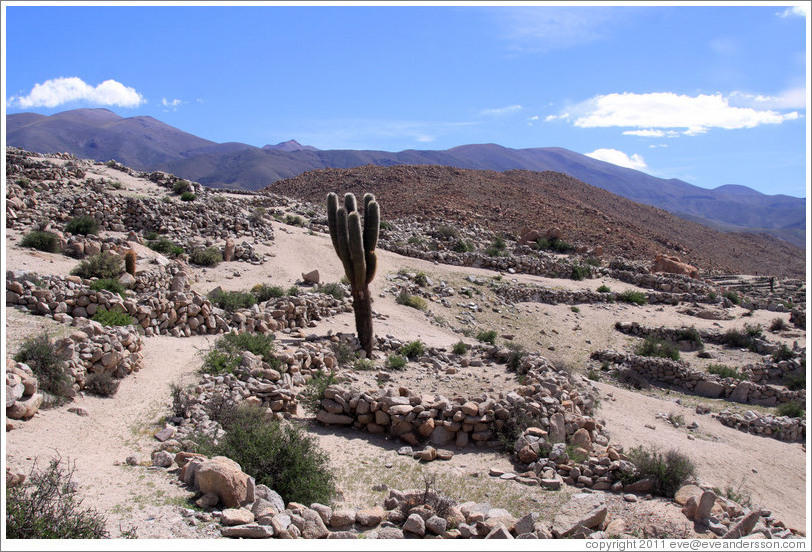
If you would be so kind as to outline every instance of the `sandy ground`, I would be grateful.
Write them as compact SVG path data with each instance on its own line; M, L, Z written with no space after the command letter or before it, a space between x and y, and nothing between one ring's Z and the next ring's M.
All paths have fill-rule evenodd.
M76 462L76 474L86 503L109 516L111 532L136 526L140 538L202 537L208 534L203 523L197 528L183 520L177 510L191 494L172 483L175 476L162 470L121 465L129 454L137 454L145 463L157 443L153 438L170 406L170 385L192 382L200 362L197 352L210 346L211 337L182 338L156 337L145 339L143 370L123 380L115 398L80 397L74 404L43 411L4 435L7 463L28 469L36 457L38 463L55 454ZM629 447L639 445L678 449L696 461L701 482L748 492L755 502L769 508L790 527L805 528L806 455L803 446L737 432L666 397L651 397L598 382L604 400L597 416L604 419L614 442ZM340 502L357 507L382 498L386 491L373 489L381 483L400 488L420 487L425 473L436 473L439 488L464 499L485 500L517 510L526 507L551 513L573 488L564 493L548 493L488 477L489 466L511 469L506 456L472 447L458 452L451 461L423 466L395 452L401 444L352 430L325 429L307 421L339 476ZM616 320L636 320L652 325L742 327L741 309L730 312L736 319L715 323L679 314L678 308L621 305L581 306L578 314L565 305L523 304L484 311L477 318L478 325L516 334L516 341L572 364L576 372L585 373L584 361L591 350L608 346L623 348L631 339L611 329ZM228 290L247 290L257 283L291 286L306 272L318 268L323 282L336 282L343 276L328 237L296 227L276 224L274 245L256 247L273 255L266 264L255 266L244 263L224 263L213 269L198 269L194 288L204 293L219 285ZM469 274L492 278L494 271L444 266L380 251L378 276L371 286L376 298L373 308L383 317L374 322L377 335L391 334L404 341L419 339L432 346L449 348L463 336L428 321L439 314L449 321L461 310L431 303L431 315L396 304L392 295L383 292L390 284L385 277L405 267L451 282L460 282ZM47 274L67 274L77 261L63 256L22 250L16 244L17 233L9 232L6 247L7 267ZM13 354L21 340L43 327L60 328L53 321L7 309L5 327L8 352ZM460 374L458 383L471 391L508 388L514 384L513 376L503 373L490 376ZM604 282L618 292L630 286L620 282L603 280L571 281L515 275L516 280L556 287L595 289ZM689 440L686 432L654 417L659 412L682 414L688 424L695 419L700 426L696 440ZM351 313L320 322L307 332L354 331ZM746 322L767 324L776 314L759 311ZM91 416L82 418L66 410L72 406L85 407ZM431 375L426 373L423 382L430 385Z

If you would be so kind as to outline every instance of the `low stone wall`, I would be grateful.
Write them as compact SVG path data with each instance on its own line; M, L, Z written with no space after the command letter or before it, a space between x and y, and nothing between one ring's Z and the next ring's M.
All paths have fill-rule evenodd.
M592 353L591 358L624 366L633 370L648 381L669 385L684 389L695 394L711 398L723 398L729 401L767 406L793 401L805 406L805 390L793 391L775 385L762 385L747 381L740 381L733 378L724 378L691 369L686 363L663 358L641 356L609 350L600 350Z
M767 414L758 414L752 411L741 413L726 411L712 415L724 425L738 429L745 432L774 438L782 441L793 442L805 442L806 421L802 418L792 418L785 416L774 416Z
M512 284L495 287L495 293L507 301L514 303L523 302L536 302L548 304L591 304L617 302L620 294L616 292L603 293L589 290L559 290L525 284ZM667 304L674 305L684 302L694 303L702 300L702 297L689 293L648 292L646 296L649 304Z

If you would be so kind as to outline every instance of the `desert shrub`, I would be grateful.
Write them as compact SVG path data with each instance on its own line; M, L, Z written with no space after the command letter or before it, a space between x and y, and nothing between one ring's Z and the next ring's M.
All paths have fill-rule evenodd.
M23 484L6 488L6 539L76 539L109 538L109 533L105 530L106 519L94 509L81 509L82 501L72 489L74 465L63 466L61 458L50 460L49 467L40 472L35 465Z
M407 241L408 244L422 244L424 240L420 237L416 236L410 236Z
M120 381L113 378L110 374L102 372L88 374L84 384L84 390L93 394L105 397L109 397L115 395L119 387Z
M596 267L600 267L602 263L601 259L598 257L593 256L589 256L585 258L585 261L587 265Z
M55 347L47 333L43 333L28 339L22 344L18 353L14 356L14 360L27 364L36 376L38 380L39 388L54 396L61 398L67 398L72 393L72 382L66 371L66 365L64 361L58 354Z
M453 345L452 349L452 353L459 355L464 355L467 351L471 347L461 340Z
M503 420L499 420L493 424L493 431L494 435L504 450L509 453L515 452L515 442L524 432L529 427L537 427L542 428L546 422L541 417L533 416L517 403L513 403L509 408L509 413L507 418Z
M762 336L762 330L760 325L753 326L746 323L743 330L731 329L727 330L724 335L726 344L731 347L740 348L755 348L755 339Z
M421 297L409 294L405 291L401 291L401 292L396 298L396 302L401 305L403 305L414 308L420 310L425 310L427 306L426 300Z
M100 279L94 280L90 283L90 289L95 291L106 290L124 297L125 293L125 288L117 279L104 278Z
M213 347L203 355L203 364L200 369L201 373L216 375L220 375L234 372L239 367L241 360L239 356L234 355L215 347Z
M98 235L99 227L99 223L94 217L86 215L79 216L72 219L66 224L65 231L71 234L78 235L86 235L91 234Z
M618 382L622 384L637 390L646 389L649 387L649 382L636 371L630 368L626 368L624 369L618 370L615 376Z
M455 239L459 238L459 231L454 227L446 225L441 225L436 228L435 233L436 236L441 238L448 239Z
M100 323L105 326L124 326L136 324L137 320L125 312L118 310L109 310L104 307L99 307L96 313L93 315L92 320Z
M36 230L30 232L23 236L20 245L23 247L30 247L44 252L57 253L60 251L60 242L58 236L51 232Z
M173 193L177 195L181 195L184 193L188 193L192 191L192 187L190 182L184 179L180 179L175 182L172 189Z
M785 378L785 384L788 389L794 391L801 390L806 388L805 374L802 373L797 375L787 375Z
M793 350L789 348L786 344L782 344L772 353L771 357L774 362L779 362L783 360L789 360L795 357Z
M591 268L587 265L577 264L573 264L571 268L571 273L570 278L577 281L583 280L591 275Z
M220 263L223 259L222 254L218 248L214 246L206 248L198 248L190 253L189 260L193 263L200 266L213 267Z
M224 291L220 289L216 289L208 294L208 297L213 304L229 312L233 312L240 309L249 308L257 303L257 298L253 293L234 291Z
M427 276L423 271L419 272L415 275L414 281L418 286L422 287L426 287L428 284L428 278Z
M478 341L489 343L494 346L498 333L494 330L489 330L487 331L481 331L475 336Z
M294 285L289 288L285 292L287 296L298 296L300 293L300 289L298 286Z
M453 244L452 249L453 251L459 253L465 253L474 251L474 246L468 241L458 240Z
M166 255L175 256L183 255L184 251L183 247L178 245L165 237L148 239L147 244L148 247L153 250Z
M668 358L672 360L679 360L679 349L676 344L669 341L658 338L654 336L647 336L643 342L639 344L635 351L636 354L642 356Z
M285 296L285 290L280 286L273 286L266 284L257 284L251 289L251 293L255 296L257 302L265 302L273 298L279 298Z
M326 373L322 370L318 370L314 376L307 382L305 388L298 394L298 402L302 405L304 409L312 414L316 414L321 408L321 404L326 388L336 383L337 379L333 373Z
M611 289L606 285L604 284L597 288L597 292L602 293L610 293L611 291Z
M356 357L356 352L354 347L349 342L340 342L333 345L332 348L337 360L340 365L347 365L354 361Z
M719 364L710 364L707 369L708 373L716 375L722 378L732 378L741 381L746 379L745 375L735 369L725 365Z
M180 199L185 202L193 201L197 199L197 196L192 192L186 191L188 192L184 192L180 195Z
M408 362L407 358L405 356L398 354L394 354L389 356L388 356L385 362L385 367L390 370L401 370L405 368Z
M805 418L805 410L796 402L790 401L779 404L776 410L777 416L784 416L796 418Z
M240 333L231 332L220 337L216 342L217 346L223 350L230 351L238 354L244 351L247 351L262 358L264 362L269 363L273 367L277 367L280 361L273 356L275 335L271 333L267 334L253 333L248 332Z
M335 282L323 284L318 287L318 291L325 294L333 296L336 300L343 300L345 297L345 290L340 283Z
M369 359L363 358L359 358L354 361L353 367L355 370L362 371L369 371L375 369L375 365L373 361Z
M408 358L415 358L419 357L423 355L425 351L425 344L420 340L416 340L405 344L401 347L399 353L404 356Z
M289 225L300 226L304 226L305 223L303 217L296 215L286 214L284 219L284 223Z
M627 290L617 295L618 300L622 302L631 303L642 305L646 304L648 301L646 294L642 292L638 291L631 290Z
M575 247L571 244L561 239L554 238L550 240L549 248L554 251L560 253L568 253L574 251Z
M590 369L588 372L587 376L589 380L595 381L599 381L601 380L601 376L599 371L594 369Z
M550 243L548 239L544 237L542 237L537 240L536 241L533 247L538 250L546 250L550 249Z
M570 310L574 313L578 313L580 312L580 308L577 306L572 306Z
M739 305L741 301L740 297L735 291L731 290L728 290L723 293L723 297L727 299L734 304Z
M788 327L787 321L782 318L778 317L772 320L769 327L770 331L776 332L786 330Z
M490 245L485 249L485 253L489 256L493 257L504 256L506 253L506 244L505 240L500 236L496 236Z
M80 262L78 266L73 269L71 273L85 279L95 278L104 279L116 279L123 271L124 265L123 260L120 256L110 251L104 251L97 254L92 255Z
M687 479L695 475L695 466L689 457L673 449L669 450L664 454L653 449L647 450L641 447L635 447L630 450L628 454L630 460L636 467L639 478L650 478L654 480L653 493L667 497L673 497L674 494Z
M508 345L510 352L506 363L509 370L522 374L526 372L522 368L522 361L526 354L524 348L520 345L512 343Z
M676 333L676 337L678 341L689 341L695 344L697 348L703 348L704 344L699 331L694 327L689 328L682 328L678 329Z
M248 218L250 222L254 225L258 225L263 221L266 214L266 209L260 206L254 208Z

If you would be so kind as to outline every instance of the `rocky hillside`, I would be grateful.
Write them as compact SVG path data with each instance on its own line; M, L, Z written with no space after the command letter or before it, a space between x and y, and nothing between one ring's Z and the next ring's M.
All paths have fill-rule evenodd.
M677 255L684 261L709 271L800 277L804 274L805 259L803 250L764 234L724 233L679 218L663 210L639 204L557 172L508 171L504 172L469 170L436 166L402 166L384 167L367 166L353 169L328 169L308 172L296 177L277 182L264 190L322 203L329 191L374 193L381 203L384 220L416 215L423 219L446 220L451 224L479 223L493 230L515 235L525 226L543 230L560 227L565 240L576 245L601 246L611 255L650 260L658 254Z

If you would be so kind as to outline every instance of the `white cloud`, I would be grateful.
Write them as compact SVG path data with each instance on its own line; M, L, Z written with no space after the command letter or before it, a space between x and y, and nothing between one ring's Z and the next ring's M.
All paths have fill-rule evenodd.
M533 126L534 126L539 119L539 117L538 115L534 115L534 116L528 118L528 125L532 127Z
M792 17L806 17L808 14L809 6L805 4L803 5L797 5L789 7L776 15L783 18Z
M517 112L522 110L524 108L522 106L517 104L498 108L486 109L481 110L478 114L485 116L501 116Z
M665 137L677 137L680 133L676 131L669 131L650 129L644 129L642 130L635 130L625 131L621 134L626 135L630 135L642 137L654 137L658 138Z
M184 103L183 101L179 99L167 100L166 98L162 98L161 104L165 107L176 107Z
M771 95L753 94L742 92L735 92L731 93L729 98L731 103L740 106L771 109L801 109L805 110L807 107L807 91L805 86L800 86L788 89L776 95Z
M730 106L729 99L720 94L689 96L666 92L641 94L629 93L614 93L597 96L572 107L569 114L563 114L558 118L572 119L575 126L582 128L611 127L629 127L644 130L662 129L679 130L685 135L698 135L706 132L711 128L734 129L752 128L766 124L779 124L785 121L800 118L797 112L782 113L770 110Z
M584 155L598 160L607 162L612 164L637 170L643 170L648 168L643 158L638 154L633 154L630 156L623 152L615 149L600 148L590 153Z
M11 97L8 102L22 108L39 107L51 108L74 101L83 101L93 104L133 108L147 102L134 88L126 86L112 79L105 81L94 87L86 83L78 77L61 77L36 84L27 96L17 97Z
M610 7L590 7L586 9L579 7L555 6L534 6L532 7L520 7L500 8L492 12L497 23L501 28L502 38L507 41L511 49L522 52L543 52L586 44L603 39L616 32L625 16L624 10Z

